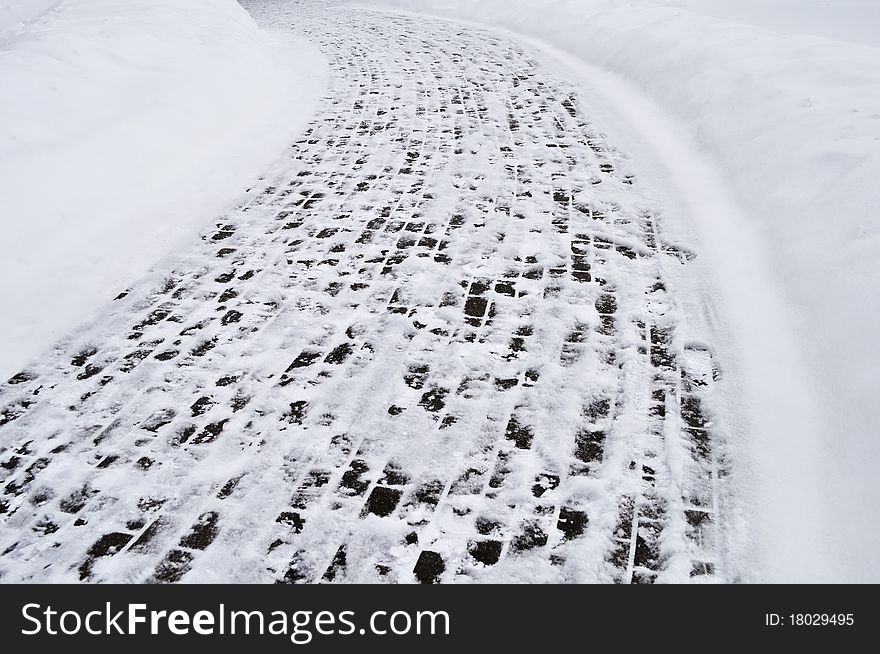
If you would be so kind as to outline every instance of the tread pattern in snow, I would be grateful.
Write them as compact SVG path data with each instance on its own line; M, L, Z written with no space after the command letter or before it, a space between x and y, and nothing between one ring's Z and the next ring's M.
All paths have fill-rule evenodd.
M710 421L712 388L719 374L710 349L690 342L663 267L686 266L693 253L664 241L655 214L626 165L585 116L575 88L549 76L515 44L490 34L431 20L349 10L300 22L330 56L334 83L321 115L278 165L181 260L119 296L105 318L82 330L0 388L0 580L345 582L590 581L639 582L724 579L718 489L724 475L723 452Z

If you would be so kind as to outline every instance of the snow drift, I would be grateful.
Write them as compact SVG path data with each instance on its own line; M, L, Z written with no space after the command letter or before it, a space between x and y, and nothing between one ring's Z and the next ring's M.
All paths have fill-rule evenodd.
M703 2L713 16L654 3L599 0L488 0L477 3L461 0L376 0L370 3L471 21L536 38L623 79L652 100L692 135L702 155L720 171L745 218L741 229L758 233L762 248L770 252L769 269L793 328L789 337L809 375L802 382L813 390L799 398L787 388L773 388L764 420L783 426L773 442L753 443L767 485L754 490L760 503L765 489L796 498L797 488L781 489L793 480L800 488L818 490L821 507L807 501L768 507L780 519L760 546L774 550L769 569L756 574L763 579L859 581L880 579L880 564L872 554L880 540L880 531L865 523L880 500L873 468L880 459L880 404L874 399L880 384L880 358L874 340L880 329L880 185L880 48L806 35L787 34L754 25L721 19L721 2ZM787 534L782 518L797 522L799 513L816 515L823 528ZM796 464L801 449L813 450L822 467L819 476ZM815 552L813 567L780 566L788 554ZM706 240L724 247L712 230L712 216L696 216ZM737 253L742 271L747 273L755 254L748 250ZM739 323L762 321L756 301L752 316L740 310ZM819 13L812 22L801 14L796 22L822 32ZM795 426L812 414L809 434ZM854 30L853 41L871 41L864 31ZM738 8L736 19L748 20L748 9ZM751 288L756 298L765 298L765 288ZM832 33L845 34L845 27L837 23ZM729 279L738 270L716 271ZM764 363L767 374L775 373L769 360ZM754 376L743 383L764 383Z
M656 4L677 8L684 8L698 14L764 27L786 34L810 34L844 41L862 43L876 46L880 45L880 4L875 0L654 0Z
M0 374L8 376L115 295L162 256L189 239L236 198L284 149L309 119L323 91L324 60L311 46L295 37L265 34L234 0L142 0L136 3L107 0L32 1L0 5L0 140Z

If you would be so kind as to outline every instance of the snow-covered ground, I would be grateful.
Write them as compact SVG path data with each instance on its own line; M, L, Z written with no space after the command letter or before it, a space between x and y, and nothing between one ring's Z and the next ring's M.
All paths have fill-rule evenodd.
M116 2L97 0L0 2L0 373L19 373L0 386L4 494L0 499L9 543L0 578L109 579L211 580L219 569L239 580L463 579L543 580L880 581L879 532L870 519L880 498L874 471L880 458L880 358L872 341L880 326L880 28L877 2L666 0L362 0L393 13L359 12L336 0L242 2L262 23L303 29L329 54L333 85L318 122L248 193L244 192L305 124L322 92L324 60L304 41L262 32L232 0ZM399 16L400 9L465 21L461 30L445 21ZM91 316L93 320L37 359L52 342ZM131 292L97 313L98 306L131 282Z
M718 171L742 219L719 230L719 217L730 212L706 206L706 188L697 182L691 191L705 200L691 217L706 247L716 255L714 278L732 330L750 414L748 427L756 479L754 500L769 579L828 579L854 581L880 578L880 565L874 556L880 533L864 521L880 500L874 472L880 457L880 406L874 398L880 385L880 361L874 340L880 328L880 186L880 49L859 42L875 43L880 29L875 2L673 2L590 0L489 0L477 3L460 0L378 0L369 3L467 20L532 37L592 66L597 75L609 73L673 120L694 143L693 154ZM650 113L630 111L636 133L663 137L663 126L644 117ZM778 316L779 330L764 332L765 308ZM682 177L681 160L659 153L672 173ZM627 95L617 94L622 116L627 113ZM775 354L790 348L787 365Z
M20 28L23 24L31 20L43 12L60 3L56 0L14 0L16 1L3 0L0 4L0 34L8 30Z
M322 55L300 37L262 32L235 0L145 0L137 2L106 0L0 2L0 341L0 375L9 376L94 311L164 255L194 237L202 226L241 194L280 153L309 119L324 90L324 65Z
M652 197L640 158L629 156L597 130L605 122L579 82L557 76L514 40L444 21L335 7L298 14L283 2L247 2L259 20L305 30L329 56L333 85L318 117L236 209L226 212L176 259L167 259L123 297L0 387L0 580L367 582L725 582L754 577L742 540L740 503L728 484L733 443L716 408L727 392L726 345L702 316L702 276L712 261L671 230L680 220Z
M876 0L655 0L656 4L689 10L701 15L716 17L763 27L786 34L800 34L822 36L833 39L867 44L876 46L880 45L880 2Z

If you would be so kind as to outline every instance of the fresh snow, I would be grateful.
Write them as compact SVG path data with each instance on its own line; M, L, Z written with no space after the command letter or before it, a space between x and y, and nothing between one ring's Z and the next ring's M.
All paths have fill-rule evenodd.
M146 271L160 257L190 241L206 223L243 192L309 120L323 91L323 57L301 37L263 32L234 0L145 0L137 3L108 0L66 0L59 2L3 3L0 7L0 213L3 231L0 241L0 374L11 375Z
M43 12L51 9L55 6L63 4L57 0L20 0L12 2L4 0L0 2L0 36L8 30L17 29Z
M821 36L837 40L880 46L880 2L876 0L655 0L655 4L688 10L700 15L715 17L762 27L785 34L799 34ZM646 0L629 0L630 4Z

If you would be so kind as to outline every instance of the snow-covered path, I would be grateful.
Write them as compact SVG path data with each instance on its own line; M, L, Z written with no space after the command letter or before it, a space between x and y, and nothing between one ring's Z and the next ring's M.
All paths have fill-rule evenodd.
M4 581L393 581L640 581L733 580L724 545L726 456L709 417L720 374L709 343L692 339L666 271L685 276L697 252L664 238L657 213L625 160L590 121L573 86L550 75L516 44L491 34L438 21L351 10L336 14L315 13L297 25L323 46L332 64L331 91L319 118L268 174L187 253L119 295L101 320L77 332L0 388L0 577Z

